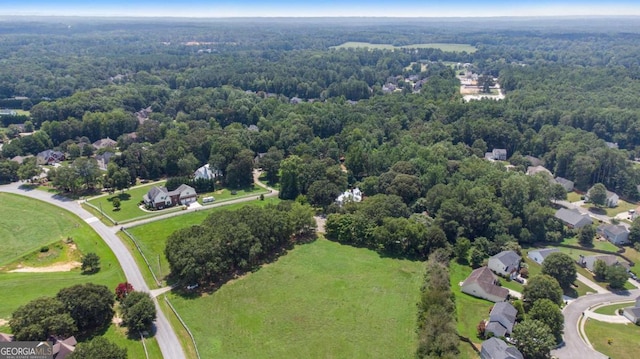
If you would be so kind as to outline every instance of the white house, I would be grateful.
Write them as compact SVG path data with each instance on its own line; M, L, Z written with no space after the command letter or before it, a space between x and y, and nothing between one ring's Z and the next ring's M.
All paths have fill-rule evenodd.
M505 277L509 277L513 278L517 276L520 265L521 258L516 252L512 251L503 251L489 258L488 264L488 268L497 274Z
M194 173L194 179L202 179L211 180L221 176L221 172L217 169L211 170L210 166L208 163L197 169Z
M630 320L632 323L636 324L640 324L640 297L636 298L635 306L631 307L628 307L624 308L623 312L623 316Z
M628 240L629 232L625 226L619 225L603 224L597 227L597 233L612 243L619 246L627 243L630 241Z
M486 267L481 267L474 270L461 285L461 291L467 294L494 302L501 302L507 300L509 293L507 289L497 285L499 282L497 277L493 274L489 268L485 266Z
M354 202L361 202L362 200L362 192L356 186L356 188L349 190L345 191L344 193L340 194L336 200L336 203L340 206L344 205L345 203Z
M560 251L556 248L543 248L545 249L533 250L528 252L527 256L535 262L539 264L542 264L546 258L546 257L552 253Z

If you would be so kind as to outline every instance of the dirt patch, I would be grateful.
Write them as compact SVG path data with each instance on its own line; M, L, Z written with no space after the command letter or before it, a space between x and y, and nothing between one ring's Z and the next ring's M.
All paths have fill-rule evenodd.
M0 326L4 326L8 324L9 322L8 320L1 318L0 319Z
M61 272L70 271L81 266L81 262L74 261L72 262L62 263L44 267L23 267L19 266L19 268L9 271L11 273L19 272L24 273L33 273L56 272Z

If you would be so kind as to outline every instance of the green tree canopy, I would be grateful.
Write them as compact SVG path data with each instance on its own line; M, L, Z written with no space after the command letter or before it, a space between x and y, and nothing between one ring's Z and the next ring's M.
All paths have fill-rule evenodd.
M18 308L12 315L9 325L17 341L41 341L45 340L50 336L54 336L67 337L75 334L77 327L74 320L68 312L64 304L56 298L47 297L43 297L34 300Z
M120 347L114 343L103 337L99 336L87 342L78 343L74 351L66 358L75 359L125 359L128 357L126 348Z
M574 260L567 254L560 252L556 252L550 254L544 261L542 265L542 273L550 276L556 279L562 288L569 289L577 277L577 271Z
M128 327L130 333L136 333L147 330L149 329L156 318L156 309L153 301L149 293L135 291L128 294L121 303L122 316L124 325Z
M605 186L601 183L596 183L588 192L590 201L597 206L604 206L606 203L607 194L607 190Z
M609 286L613 289L620 289L624 288L624 285L627 281L629 277L627 271L623 266L619 265L612 265L607 267L606 274L606 279L609 283Z
M65 288L64 288L57 293L56 298L63 303L66 309L74 320L79 331L86 332L105 327L110 324L114 314L113 306L115 302L114 295L106 286L89 283Z
M526 309L530 309L537 300L544 299L548 299L557 304L558 305L562 305L563 301L562 300L563 291L556 279L546 274L540 274L542 275L537 275L529 279L523 290L523 300Z
M549 356L551 348L553 348L555 344L555 340L553 334L547 325L541 321L533 319L529 319L515 325L512 336L516 346L526 359L547 359Z
M547 299L540 299L534 303L528 314L529 314L528 320L537 320L545 324L549 328L555 339L556 344L561 343L564 324L564 317L561 310L557 305L557 304Z

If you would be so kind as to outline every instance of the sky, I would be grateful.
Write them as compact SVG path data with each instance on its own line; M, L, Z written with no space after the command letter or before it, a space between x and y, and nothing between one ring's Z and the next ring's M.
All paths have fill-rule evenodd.
M279 0L208 0L23 0L10 0L0 6L0 15L77 16L120 16L143 17L196 17L200 18L219 17L343 17L348 16L371 17L478 17L501 16L589 16L640 15L640 0L556 0L462 0L454 1L432 0Z

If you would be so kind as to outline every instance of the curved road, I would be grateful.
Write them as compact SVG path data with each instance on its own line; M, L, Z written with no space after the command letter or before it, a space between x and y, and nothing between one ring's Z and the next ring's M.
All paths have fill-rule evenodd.
M82 208L77 202L64 197L38 190L33 190L20 188L21 183L12 183L12 184L0 186L0 192L12 193L25 196L47 202L70 211L85 221L98 233L111 249L119 261L128 281L132 284L135 289L140 291L149 292L149 289L133 257L126 247L120 240L114 232L113 229L108 227L87 211ZM157 300L153 300L156 301L157 316L156 323L156 332L155 337L157 341L164 358L171 359L183 359L185 356L178 338L169 322L158 305Z
M570 359L574 358L589 359L607 359L607 356L603 355L587 345L582 339L580 335L578 326L583 312L592 306L599 304L608 302L613 303L633 300L640 295L640 289L630 291L617 293L593 294L579 297L579 298L571 302L562 310L565 317L564 342L558 349L552 350L551 354L556 357L562 359Z

